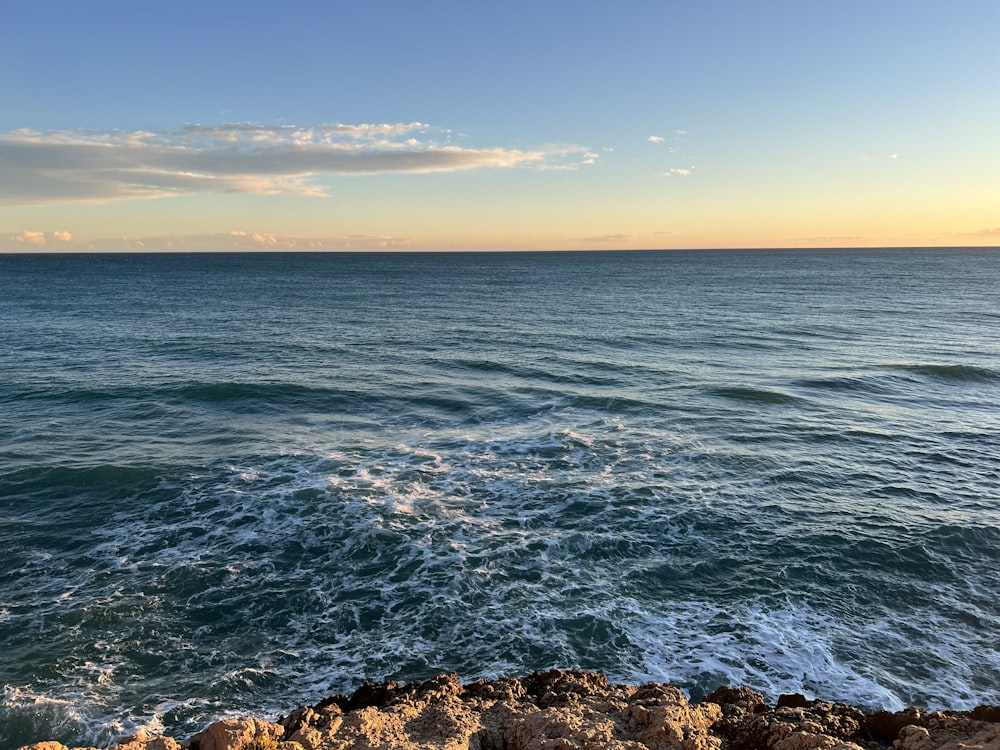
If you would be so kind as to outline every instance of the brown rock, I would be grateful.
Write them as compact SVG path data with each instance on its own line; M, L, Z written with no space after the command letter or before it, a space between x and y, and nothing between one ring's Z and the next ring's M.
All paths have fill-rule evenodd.
M367 684L349 698L318 705L370 704L334 717L304 706L281 720L287 740L299 742L305 750L345 750L349 748L474 748L478 750L517 750L531 748L601 748L605 750L718 750L721 741L708 730L722 714L718 704L691 706L677 688L654 684L639 687L609 684L603 675L574 671L554 670L517 679L480 681L464 688L454 675L442 675L419 685Z
M892 743L898 736L900 731L907 723L899 713L893 713L886 711L880 711L870 715L866 719L866 725L869 733L874 740L884 743Z
M938 750L1000 750L1000 723L993 723L992 725L985 728L968 738L958 739L947 742L939 747Z
M979 705L970 712L970 718L980 721L993 722L1000 723L1000 706Z
M213 723L207 729L191 738L191 750L272 750L283 736L285 729L281 725L255 718L244 717L228 719Z
M710 694L698 705L691 705L678 688L658 683L636 686L609 684L605 676L589 672L552 670L517 678L481 680L464 687L454 674L443 674L422 683L365 683L351 695L335 695L312 706L301 706L274 724L254 718L230 719L212 724L183 747L171 739L141 733L122 739L114 750L277 750L587 750L879 750L891 741L895 750L1000 750L1000 708L983 706L971 712L925 712L912 708L896 713L881 712L868 716L853 707L793 695L780 697L777 707L769 707L760 694L746 688L722 687ZM60 743L37 743L21 750L68 750Z
M860 747L868 740L864 713L850 706L807 700L802 696L786 696L774 710L756 701L756 696L729 688L712 694L705 700L734 701L721 703L722 717L712 727L712 732L722 739L725 750L827 750L836 746Z
M842 750L863 750L858 744L839 741L826 734L801 731L793 731L772 745L773 750L831 750L835 748Z
M921 715L917 712L919 724L911 724L903 727L893 745L896 750L942 750L981 749L1000 750L1000 724L981 721L971 718L971 713L958 713L954 712L947 714L936 712Z
M143 729L137 733L126 737L118 741L114 750L181 750L181 746L177 741L169 737L154 735Z

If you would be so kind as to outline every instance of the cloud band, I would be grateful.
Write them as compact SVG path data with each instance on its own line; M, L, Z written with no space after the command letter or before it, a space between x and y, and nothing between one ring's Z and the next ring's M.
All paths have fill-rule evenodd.
M7 204L145 198L185 193L212 191L257 194L294 193L308 195L324 195L316 179L319 175L450 172L475 169L575 167L594 161L586 149L572 146L525 149L461 147L450 143L450 132L415 122L395 124L328 125L310 128L232 124L210 127L194 125L175 131L37 131L24 129L0 133L0 201Z

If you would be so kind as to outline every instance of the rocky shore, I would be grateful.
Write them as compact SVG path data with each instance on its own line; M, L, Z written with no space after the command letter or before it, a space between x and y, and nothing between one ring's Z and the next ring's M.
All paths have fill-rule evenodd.
M774 707L767 705L761 695L746 688L723 687L692 705L676 687L655 683L638 686L609 684L605 676L597 673L555 670L519 678L501 678L462 685L454 675L444 674L422 683L366 683L351 695L337 695L298 709L272 723L255 717L220 720L187 740L144 734L127 737L115 745L115 750L338 750L373 748L408 750L599 750L881 750L1000 750L1000 707L981 706L970 712L926 712L913 708L901 712L868 714L847 705L808 700L800 695L781 696ZM21 750L67 750L61 743L39 742Z

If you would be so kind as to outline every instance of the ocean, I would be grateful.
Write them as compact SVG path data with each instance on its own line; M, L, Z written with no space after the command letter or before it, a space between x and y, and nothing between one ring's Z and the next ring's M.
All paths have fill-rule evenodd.
M771 698L791 691L868 708L969 707L1000 701L1000 249L926 249L545 253L191 254L0 255L0 750L38 739L103 745L141 727L185 738L219 717L247 713L269 718L372 679L412 680L451 670L464 680L556 667L601 670L616 682L670 681L696 699L721 684L746 684Z

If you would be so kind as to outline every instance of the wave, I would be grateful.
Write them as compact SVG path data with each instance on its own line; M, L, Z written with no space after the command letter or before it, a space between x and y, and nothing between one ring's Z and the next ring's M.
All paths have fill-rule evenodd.
M104 389L90 388L67 387L60 383L54 383L50 385L7 386L0 390L0 402L22 403L28 401L41 401L47 403L73 403L87 405L111 401L132 396L139 391L135 388L108 388Z
M83 738L95 745L113 740L119 732L120 727L103 727L101 723L88 721L83 708L73 701L66 699L56 699L21 688L4 685L0 698L0 747L15 748L42 739L73 743Z
M898 393L898 388L889 380L872 376L844 375L824 377L802 378L792 381L793 386L806 389L848 393L861 393L875 395L892 395Z
M857 373L824 377L802 378L794 381L794 385L805 388L848 393L854 392L882 396L894 396L909 399L917 398L926 399L927 395L915 391L915 379L935 381L944 384L1000 383L1000 371L987 367L972 365L923 364L887 364L873 367L874 373ZM888 373L900 373L895 376Z
M134 496L143 488L155 487L160 482L162 467L112 464L82 465L67 464L62 466L20 468L0 474L0 482L4 487L8 498L19 497L23 500L37 497L49 505L55 501L64 502L67 497L84 492L96 491L105 494L108 498ZM64 506L60 506L59 510L64 510Z
M890 364L882 366L886 369L904 372L919 376L942 381L973 382L993 382L1000 381L1000 371L985 367L970 365L940 364Z
M791 404L803 402L802 398L778 391L746 387L721 387L709 389L709 393L716 396L746 402L768 404Z
M460 358L441 361L439 365L492 375L497 374L510 376L527 382L542 381L562 385L578 385L596 387L619 387L623 384L621 378L603 377L587 371L593 368L591 362L567 362L563 360L554 359L545 363L552 366L548 369L512 364L490 360L481 359ZM615 365L615 371L621 372L621 365Z
M221 403L233 401L258 401L267 403L293 401L299 401L304 399L352 402L365 398L361 392L337 388L309 386L288 382L221 381L215 382L206 381L202 382L188 382L181 385L164 387L163 392L168 395L172 394L183 398L211 403Z
M17 748L44 739L49 741L60 742L68 746L110 747L123 737L144 730L153 735L165 733L171 724L170 715L178 711L201 711L204 717L223 718L224 712L204 713L205 702L196 700L163 702L146 715L137 707L130 708L107 700L102 701L89 691L79 693L67 692L58 697L41 690L5 685L0 690L0 748Z

